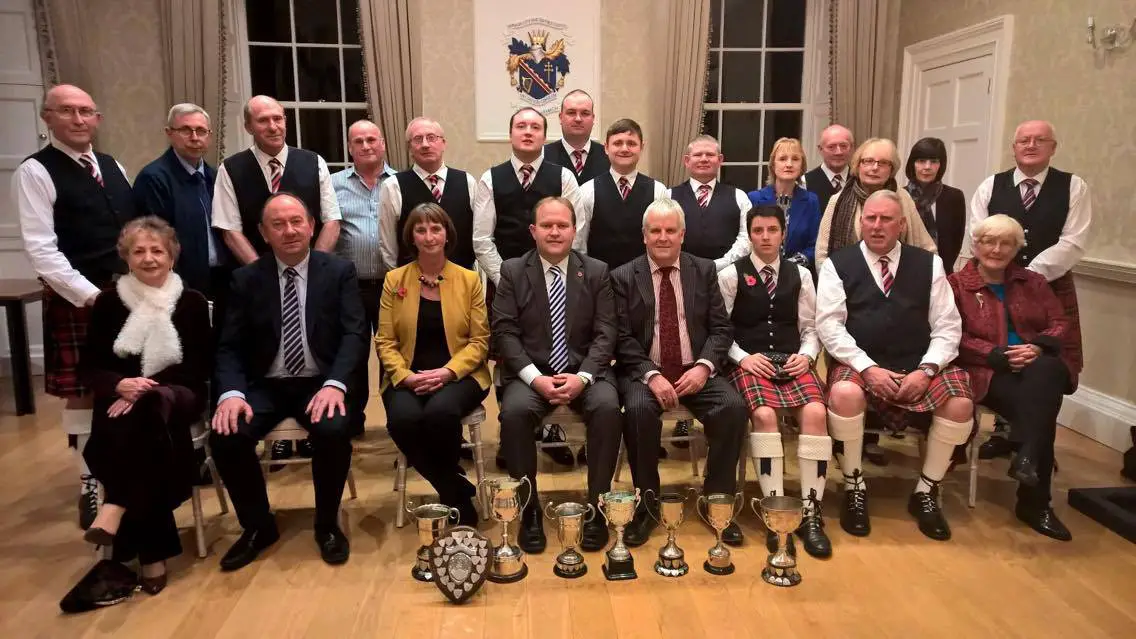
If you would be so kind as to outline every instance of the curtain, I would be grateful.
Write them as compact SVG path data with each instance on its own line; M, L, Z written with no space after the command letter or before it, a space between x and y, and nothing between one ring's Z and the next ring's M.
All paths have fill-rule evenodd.
M411 0L360 0L359 5L359 24L363 46L365 88L371 117L381 128L387 141L387 161L397 169L410 168L410 157L406 145L401 142L406 125L412 119L422 114L421 73L417 59L419 37L417 8L413 7Z
M878 137L894 138L896 124L898 37L900 0L830 0L830 76L832 104L832 122L841 124L852 130L857 140Z
M666 44L661 47L657 81L661 91L656 104L656 113L653 120L659 133L653 137L651 162L653 177L668 185L680 183L686 176L682 160L687 145L701 130L704 98L708 71L708 57L711 3L703 0L668 0L659 7L659 17L663 23L657 25L659 34L666 34L657 41Z
M84 61L90 49L90 44L86 35L87 27L90 23L87 16L89 9L83 0L55 0L47 2L46 15L49 24L45 25L46 34L50 37L54 46L45 54L54 56L57 77L49 79L55 82L73 84L90 91L92 83ZM41 30L41 43L45 36L45 32Z
M224 123L223 101L227 76L225 69L224 4L223 0L160 0L159 5L165 69L167 102L171 105L186 102L194 103L204 108L210 115L214 143L206 159L215 164L223 153Z

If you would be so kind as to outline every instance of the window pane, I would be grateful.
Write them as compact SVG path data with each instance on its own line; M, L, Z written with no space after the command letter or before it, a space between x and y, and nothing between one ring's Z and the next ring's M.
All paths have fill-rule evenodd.
M292 42L291 34L289 0L246 0L246 19L248 34L248 40L254 42Z
M732 162L758 162L764 159L760 149L759 141L760 131L761 111L723 111L722 116L722 151L727 161Z
M296 129L298 125L297 113L296 109L285 109L287 119L286 140L286 144L294 147L298 146L297 140Z
M364 91L363 79L364 75L362 55L362 49L343 49L344 69L344 77L346 93L345 102L366 102Z
M732 185L746 192L758 189L760 184L759 179L759 167L755 165L744 166L726 165L721 168L720 175L721 181L726 184Z
M320 155L327 161L336 162L343 162L345 158L343 145L344 133L342 129L341 110L337 109L301 109L299 113L301 135L303 142L303 147Z
M721 102L726 103L757 102L761 101L760 91L761 87L760 83L761 53L757 52L723 52L722 95Z
M342 36L342 42L345 44L360 44L358 24L358 4L357 0L340 0L340 9Z
M724 47L761 47L764 4L763 0L725 0L725 16Z
M768 0L770 4L769 15L769 28L767 34L767 47L803 47L805 38L806 4L803 0Z
M710 16L711 20L710 33L710 47L720 47L722 42L721 13L721 0L711 0Z
M764 77L765 88L764 95L765 103L797 103L801 101L802 93L803 65L803 53L791 52L775 52L767 54L767 61Z
M720 138L719 123L719 118L720 112L716 110L706 110L704 113L703 124L701 132L702 133L710 135L716 138Z
M764 112L765 116L764 140L762 156L767 159L776 140L782 137L795 138L800 139L802 127L802 110L774 110Z
M337 26L336 22L337 18L334 5L329 7L327 1L294 0L297 42L305 43L338 44Z
M721 53L717 52L710 52L709 57L707 86L707 90L704 102L715 103L719 102L719 70Z
M342 93L340 85L339 55L338 49L297 47L297 54L300 101L328 101L337 102L342 101Z
M249 60L252 94L257 95L268 95L282 101L291 101L295 100L292 52L291 48L276 46L249 46Z
M366 109L346 109L346 122L349 127L354 122L363 119L369 119L369 115ZM384 138L388 147L391 143L392 138L397 146L399 140L403 137L403 132L396 132L392 135L384 133Z

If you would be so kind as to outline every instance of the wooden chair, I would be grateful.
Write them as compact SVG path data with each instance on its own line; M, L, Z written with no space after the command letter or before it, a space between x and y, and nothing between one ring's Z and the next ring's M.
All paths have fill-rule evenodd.
M468 440L462 447L473 450L476 482L479 486L485 477L485 468L481 429L481 424L486 420L486 413L483 406L479 406L463 418L462 423L469 431ZM407 459L400 451L397 456L394 490L397 496L395 522L397 528L405 527L406 519L406 507L407 495L406 491ZM488 519L488 504L482 504L481 519Z
M311 459L296 455L288 459L272 460L269 454L272 443L276 441L291 441L294 447L297 442L308 439L308 432L293 419L289 418L281 422L263 438L264 446L260 456L260 462L267 481L270 466L279 464L284 465L311 464ZM347 486L351 499L357 499L357 493L353 470L349 469L347 480ZM341 518L343 514L341 509Z
M976 405L975 418L977 426L977 431L969 444L968 457L969 483L968 496L968 506L973 509L976 505L978 474L979 450L980 446L991 437L995 429L995 413L984 406Z
M213 485L216 492L222 515L227 514L229 510L227 499L217 470L211 455L211 450L208 442L210 431L207 423L202 432L193 436L193 446L195 450L205 450L205 459L199 472L210 472ZM202 486L196 484L193 486L191 499L195 533L197 552L199 558L205 558L208 554L205 536L205 523L201 496Z

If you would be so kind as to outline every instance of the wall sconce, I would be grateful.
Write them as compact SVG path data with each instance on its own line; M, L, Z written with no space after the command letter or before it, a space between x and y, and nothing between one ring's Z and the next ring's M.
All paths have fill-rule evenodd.
M1103 49L1107 51L1126 48L1136 37L1136 19L1133 20L1131 26L1115 25L1103 27L1102 32L1098 39L1094 18L1090 15L1087 22L1087 42L1095 49Z

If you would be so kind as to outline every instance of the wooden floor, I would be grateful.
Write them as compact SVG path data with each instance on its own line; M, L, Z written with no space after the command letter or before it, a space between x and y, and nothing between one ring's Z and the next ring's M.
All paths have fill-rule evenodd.
M394 528L393 447L380 428L370 434L379 453L355 463L360 499L347 503L353 556L347 565L334 568L321 563L312 538L310 473L301 467L270 476L270 497L279 514L283 539L258 561L237 573L221 574L216 562L240 531L231 513L213 525L211 556L201 561L194 556L189 504L178 511L186 553L171 563L171 585L155 598L140 593L123 605L77 616L61 616L56 603L94 561L94 550L83 542L75 522L76 472L59 427L60 401L38 396L39 415L17 418L6 379L0 407L0 637L232 638L343 637L418 638L509 637L672 637L679 639L742 637L1136 637L1136 547L1067 507L1067 488L1119 484L1120 454L1063 429L1059 436L1055 507L1076 538L1069 544L1051 541L1018 524L1011 513L1015 485L1005 477L1006 462L984 462L977 509L965 507L965 473L957 472L947 480L944 504L955 538L947 544L924 539L904 510L918 467L913 439L884 441L893 450L891 466L869 477L874 533L867 539L852 538L838 528L835 469L829 482L827 529L834 542L834 558L825 562L801 557L802 586L779 590L759 580L765 554L760 524L750 511L741 518L747 544L733 553L738 572L728 577L710 576L699 567L713 535L697 520L686 522L678 535L693 569L685 578L665 579L650 569L664 536L660 532L635 553L639 580L607 583L600 572L601 553L588 553L589 575L570 582L552 575L555 533L545 554L529 558L529 578L512 585L487 584L466 606L449 605L432 585L416 582L408 575L417 543L413 526ZM557 472L542 462L545 499L582 498L583 470ZM679 484L693 481L683 453L674 450L664 465L664 482ZM491 406L485 438L496 442L496 408ZM371 401L369 424L382 424L381 401ZM429 488L411 472L411 494L423 496ZM210 497L204 509L214 519L219 507ZM746 494L758 494L753 481Z

